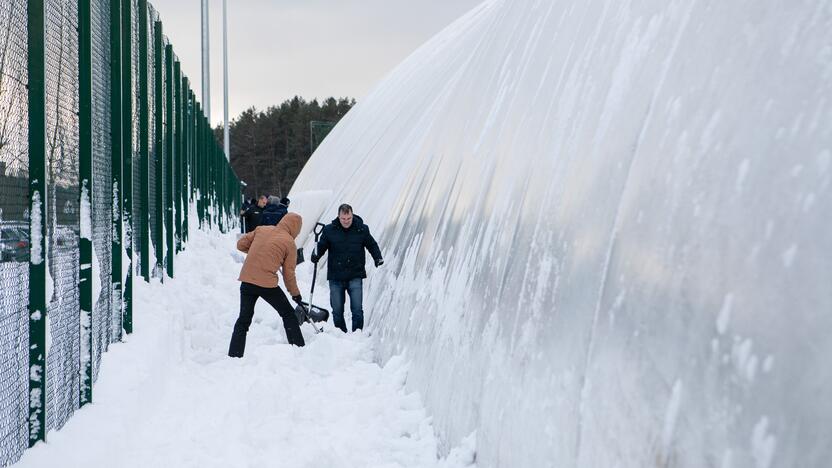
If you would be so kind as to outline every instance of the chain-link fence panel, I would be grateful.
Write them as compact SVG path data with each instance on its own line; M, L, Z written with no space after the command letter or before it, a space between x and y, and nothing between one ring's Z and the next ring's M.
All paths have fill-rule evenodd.
M149 97L148 101L149 115L149 134L150 150L148 156L148 186L149 184L147 215L149 217L150 229L151 250L150 261L152 266L151 273L154 277L158 275L157 263L158 251L162 247L157 241L157 230L162 228L157 221L157 193L156 189L157 179L157 152L161 151L161 145L157 144L158 136L158 130L155 123L159 111L156 98L157 86L157 69L156 56L158 48L155 41L158 15L152 7L148 6L148 83Z
M170 222L172 215L170 208L171 197L170 188L170 163L172 136L171 132L173 124L169 106L172 98L169 87L172 79L172 57L168 41L165 37L162 41L162 106L161 113L163 117L163 142L160 160L162 164L162 182L161 186L162 204L162 225L161 240L164 247L163 260L163 267L169 277L172 269L171 267L173 259L172 242L169 236L173 234Z
M47 430L60 428L78 406L80 348L79 341L80 326L78 280L79 270L78 143L79 136L77 71L78 67L78 19L77 2L69 0L49 0L45 4L46 56L46 111L47 200L48 266L47 289Z
M134 0L131 3L131 11L132 25L130 34L131 42L131 66L133 79L132 84L132 132L133 136L132 157L132 238L134 269L134 277L138 279L141 275L140 254L142 248L141 223L141 216L143 216L143 209L141 195L142 171L140 147L141 143L140 136L140 48L139 25L140 18L138 2Z
M78 41L78 19L77 0L48 0L45 6L46 56L45 60L46 82L46 98L47 214L48 251L47 298L47 430L59 429L79 405L80 330L79 293L79 209L78 205L79 181L78 166L79 162Z
M28 214L28 123L26 2L7 2L0 2L0 30L4 34L0 41L0 349L3 357L0 361L0 466L8 465L19 458L27 446L28 440L27 416L28 412L28 306L29 246L30 232Z
M111 106L111 88L110 69L111 61L110 4L109 0L94 0L91 10L92 85L96 92L92 93L92 161L93 178L92 217L93 251L93 296L94 305L92 319L93 343L93 379L97 380L102 356L113 339L111 330L113 319L114 302L111 272L112 267L113 214Z

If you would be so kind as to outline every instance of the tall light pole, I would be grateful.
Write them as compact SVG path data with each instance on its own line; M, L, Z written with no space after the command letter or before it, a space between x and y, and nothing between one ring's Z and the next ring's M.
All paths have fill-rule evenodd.
M209 36L209 0L202 0L201 4L202 20L201 36L202 42L202 102L204 113L209 123L211 122L210 103L210 59Z
M230 149L229 126L229 113L228 90L228 51L227 28L227 0L223 0L223 82L224 112L224 153L230 162Z

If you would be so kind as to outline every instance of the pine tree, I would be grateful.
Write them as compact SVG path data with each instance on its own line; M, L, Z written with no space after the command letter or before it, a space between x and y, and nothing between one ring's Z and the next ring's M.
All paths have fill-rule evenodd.
M311 155L310 122L331 122L335 124L356 104L354 99L343 97L339 99L332 97L325 99L321 105L316 98L309 103L298 95L276 106L270 106L264 111L259 111L253 107L247 109L231 122L230 131L231 164L240 179L246 183L245 196L249 198L263 194L270 195L285 196ZM222 126L218 126L214 132L220 142L223 138Z

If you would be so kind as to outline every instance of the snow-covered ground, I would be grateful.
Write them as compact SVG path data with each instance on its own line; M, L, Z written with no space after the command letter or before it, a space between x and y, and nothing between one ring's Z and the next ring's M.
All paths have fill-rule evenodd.
M239 255L233 255L235 235L195 233L176 263L176 278L163 285L136 282L135 331L127 343L112 345L103 360L99 379L94 389L94 403L80 410L61 431L50 432L47 442L25 452L20 467L138 467L161 466L194 467L457 467L473 465L473 437L443 460L437 459L437 439L419 396L404 389L408 368L403 358L393 358L382 367L373 362L373 338L363 334L345 335L329 324L319 336L307 325L302 328L308 344L304 349L288 346L279 316L263 301L259 300L243 360L226 357L228 343L239 306L238 287ZM301 278L311 278L308 263L298 271Z

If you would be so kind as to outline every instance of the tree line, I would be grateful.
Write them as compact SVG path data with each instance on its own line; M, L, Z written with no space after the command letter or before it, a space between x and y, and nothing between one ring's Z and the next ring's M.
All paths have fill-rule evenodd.
M285 196L312 153L312 142L319 144L329 129L343 117L355 103L355 99L330 97L319 103L317 99L310 101L297 96L278 105L260 111L253 107L246 110L230 123L230 142L231 164L237 175L246 185L244 193L247 199L261 194ZM223 130L221 125L214 129L218 141L223 141Z

